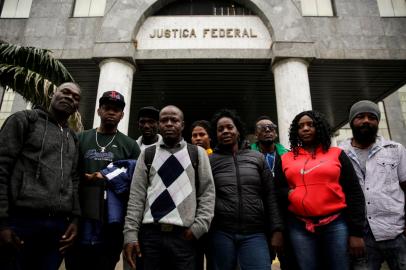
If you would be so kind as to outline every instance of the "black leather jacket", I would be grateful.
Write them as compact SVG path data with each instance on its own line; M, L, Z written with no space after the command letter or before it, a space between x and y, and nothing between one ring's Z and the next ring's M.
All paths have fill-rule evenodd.
M238 151L235 155L224 150L216 149L214 153L210 157L210 159L216 191L215 215L212 224L212 229L218 229L233 233L239 233L244 234L251 233L264 232L268 234L276 230L281 231L283 228L282 220L278 206L272 175L262 154L256 151L246 149Z

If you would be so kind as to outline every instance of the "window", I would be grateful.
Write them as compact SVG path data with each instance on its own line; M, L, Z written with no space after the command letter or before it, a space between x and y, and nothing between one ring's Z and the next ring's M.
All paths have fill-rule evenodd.
M234 16L255 15L252 11L238 3L233 0L177 0L166 6L162 9L155 13L154 16L195 15L206 15L229 16Z
M406 1L404 0L379 0L377 1L380 14L383 17L391 17L406 16Z
M301 0L301 4L302 14L304 16L333 16L333 10L331 0Z
M76 0L73 15L73 17L87 17L104 16L104 13L106 4L106 0Z
M4 91L3 99L1 103L0 114L0 126L2 126L6 118L10 115L12 111L12 107L15 95L15 92L9 89L8 89Z
M223 6L217 6L213 7L213 15L222 16L231 16L240 15L238 16L245 15L252 15L253 13L248 9L242 6L238 6L234 4L229 4L231 5Z
M0 18L28 18L29 16L30 11L32 2L32 0L4 0L3 3L1 14Z

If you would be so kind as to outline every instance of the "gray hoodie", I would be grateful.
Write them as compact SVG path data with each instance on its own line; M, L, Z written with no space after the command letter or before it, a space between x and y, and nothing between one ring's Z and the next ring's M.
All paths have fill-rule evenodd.
M71 216L80 214L79 202L77 192L79 178L77 172L78 144L74 133L66 127L61 127L47 112L38 109L17 112L9 117L4 124L0 132L0 224L7 224L7 217L16 213L51 214Z

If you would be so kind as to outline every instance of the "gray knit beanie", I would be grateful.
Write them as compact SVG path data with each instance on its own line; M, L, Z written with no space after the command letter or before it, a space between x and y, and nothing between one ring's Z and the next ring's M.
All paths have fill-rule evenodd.
M349 115L349 123L351 124L353 120L358 114L363 113L370 113L374 114L377 118L379 123L380 119L380 115L381 117L379 106L375 103L371 101L367 100L362 100L352 105Z

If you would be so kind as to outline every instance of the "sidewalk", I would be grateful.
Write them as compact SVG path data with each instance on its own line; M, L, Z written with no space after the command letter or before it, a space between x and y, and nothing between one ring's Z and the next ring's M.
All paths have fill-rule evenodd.
M274 260L272 266L272 270L280 270L279 262L278 260ZM123 263L122 258L116 266L115 270L123 270ZM65 263L63 263L60 268L59 270L66 270L64 264Z
M280 270L280 265L278 260L277 259L273 261L272 266L272 270ZM116 270L123 270L123 262L124 261L120 260L115 269ZM389 270L389 268L385 261L385 263L382 265L381 270ZM65 270L65 268L64 264L62 264L59 270Z

